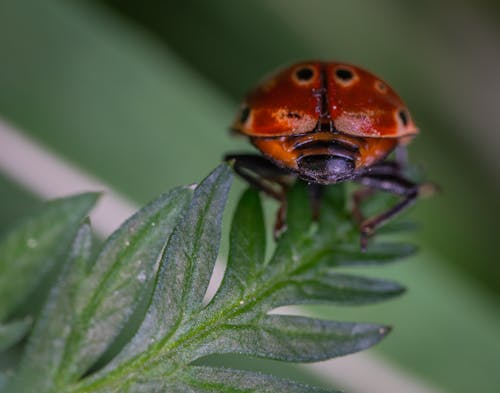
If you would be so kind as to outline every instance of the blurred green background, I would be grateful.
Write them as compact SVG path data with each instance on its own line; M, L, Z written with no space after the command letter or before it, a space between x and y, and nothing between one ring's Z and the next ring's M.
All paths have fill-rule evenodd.
M424 169L428 177L441 185L443 192L432 199L420 201L411 214L422 227L412 238L423 251L407 262L382 269L374 274L398 279L411 288L406 296L390 303L348 310L317 308L313 311L326 317L387 322L397 327L394 333L373 351L445 392L496 392L500 391L500 269L499 235L500 167L500 3L496 1L422 1L416 2L355 0L347 2L327 0L182 1L82 0L1 0L0 5L0 116L49 148L141 204L174 185L196 182L218 163L226 150L252 149L245 141L229 137L227 130L243 96L263 75L283 64L310 58L342 60L361 65L377 74L391 84L406 101L422 132L410 147L410 160ZM37 198L0 173L0 232L39 202ZM233 204L243 184L238 181L232 195Z

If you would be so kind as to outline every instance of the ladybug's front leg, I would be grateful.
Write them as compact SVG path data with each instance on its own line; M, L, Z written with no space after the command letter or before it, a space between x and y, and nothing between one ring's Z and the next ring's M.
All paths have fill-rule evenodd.
M412 204L416 200L420 193L423 186L412 182L400 175L398 170L390 171L390 166L386 165L380 166L380 172L376 168L371 172L358 178L357 181L371 189L377 189L401 196L403 199L398 203L388 210L368 219L363 220L361 224L361 249L365 251L370 237L374 234L375 230L389 220Z
M282 201L286 194L286 191L295 179L295 176L289 172L277 166L272 162L263 156L256 154L228 154L224 156L224 160L233 164L234 171L248 182L252 186L257 189L264 192L278 201Z
M358 182L365 184L369 187L365 188L361 188L353 192L352 199L353 206L352 211L353 217L360 226L366 220L361 210L361 207L364 201L374 194L377 189L381 189L381 187L371 186L365 178L380 179L388 177L391 178L397 177L403 179L402 170L404 168L398 160L392 161L387 161L383 161L370 168L370 171L360 177ZM390 190L385 190L390 192Z
M277 166L269 160L260 155L254 154L229 154L224 157L226 162L231 162L236 173L240 176L256 189L264 192L275 199L280 203L280 207L278 211L274 231L275 239L285 229L286 223L286 193L296 177L287 171Z

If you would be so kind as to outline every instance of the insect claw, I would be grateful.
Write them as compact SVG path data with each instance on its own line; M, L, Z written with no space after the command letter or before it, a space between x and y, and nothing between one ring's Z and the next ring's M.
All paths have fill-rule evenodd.
M418 188L418 192L419 196L425 197L429 197L442 192L442 189L437 184L430 182L426 182L421 184L420 184Z
M360 236L360 248L362 253L366 253L369 239L370 236L366 233L363 231L361 231Z

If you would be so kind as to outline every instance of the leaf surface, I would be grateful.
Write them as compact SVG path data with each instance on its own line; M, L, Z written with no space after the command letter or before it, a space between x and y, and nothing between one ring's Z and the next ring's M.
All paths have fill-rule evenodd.
M55 285L48 296L47 302L38 319L29 340L18 370L14 377L10 380L9 391L13 392L36 393L48 392L55 388L57 371L61 364L69 335L76 321L76 310L75 305L79 287L87 274L90 260L92 245L92 236L89 224L84 224L78 232L73 243L68 256Z
M331 271L327 271L314 277L295 280L291 280L274 294L271 298L272 307L276 307L290 305L327 303L337 305L358 305L371 303L389 299L403 293L405 288L395 282L371 278L367 278L348 274L336 273Z
M19 341L26 333L29 329L32 323L32 319L28 317L20 320L14 320L8 323L4 324L0 324L0 352L4 351Z
M259 373L230 369L206 367L199 367L191 366L180 375L178 381L174 387L167 389L172 392L185 393L211 393L215 392L236 393L332 393L336 393L332 390L326 390L300 384Z
M237 354L291 362L315 362L360 351L376 344L390 332L389 326L366 323L333 321L272 313L274 308L285 305L315 304L358 305L389 299L402 293L405 288L394 282L338 272L338 267L386 263L411 254L415 248L405 244L372 243L365 254L359 250L359 232L347 208L343 187L326 188L319 222L314 221L306 186L299 184L290 191L288 201L287 231L277 240L273 255L266 260L266 228L259 193L251 189L244 192L236 209L231 226L228 263L221 285L213 298L206 305L205 298L219 251L223 213L232 178L230 167L222 163L194 189L178 188L158 198L125 222L105 243L95 258L91 253L90 228L85 224L78 233L55 286L28 342L27 350L14 377L3 377L5 392L113 393L118 392L327 392L260 373L192 365L193 360L202 365L204 356L220 354ZM135 329L127 332L131 318L139 316Z
M69 379L80 376L99 358L120 332L148 291L148 287L154 279L157 271L159 258L172 231L178 221L183 208L189 201L192 192L185 187L175 189L161 196L137 212L112 234L104 245L91 271L82 286L76 307L78 312L78 329L73 331L68 340L68 347L66 351L60 378Z
M117 364L142 352L153 343L157 343L174 334L180 325L192 314L201 309L203 300L213 269L218 253L220 237L222 215L232 178L229 167L225 165L221 165L206 178L195 190L191 202L184 210L178 225L173 232L163 255L150 305L143 322L137 333L130 343L109 367L114 368Z
M0 241L0 303L0 321L5 320L35 289L46 274L60 261L61 257L68 249L82 221L97 200L97 193L86 193L48 202L34 215L24 220Z
M235 353L272 359L299 362L310 362L319 361L363 350L377 343L391 330L387 327L380 325L357 323L328 321L297 316L279 315L267 315L260 320L247 323L224 324L221 329L206 340L207 344L198 350L198 356L213 354Z
M218 294L227 297L235 297L239 293L241 296L247 289L248 284L253 281L258 281L258 278L265 264L266 240L266 235L261 202L257 191L249 188L243 195L234 214L230 236L230 246L225 276ZM220 301L218 298L214 301Z

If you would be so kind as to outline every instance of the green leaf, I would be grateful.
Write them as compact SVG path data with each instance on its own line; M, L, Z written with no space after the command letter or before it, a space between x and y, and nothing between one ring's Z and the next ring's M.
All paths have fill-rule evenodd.
M248 189L242 196L233 217L230 236L230 246L225 276L217 296L229 296L234 297L238 289L241 295L252 281L258 281L258 277L265 264L266 240L266 236L264 220L260 198L258 192L252 189ZM220 301L218 297L215 301Z
M9 316L34 290L47 273L53 268L68 248L80 224L97 200L97 193L86 193L49 202L36 214L25 220L4 237L0 242L0 303L0 321Z
M390 327L370 324L328 321L296 316L278 315L267 315L256 321L243 323L236 321L232 324L224 324L219 331L213 333L206 341L205 346L199 347L196 351L197 357L213 354L236 353L272 359L299 362L310 362L319 361L359 351L374 345L389 333Z
M220 238L222 215L232 179L229 167L224 163L215 170L196 188L190 205L185 208L178 226L176 227L164 252L151 302L144 321L133 340L110 366L112 369L117 363L144 351L151 343L159 342L173 333L180 323L203 306L202 302L207 288L218 253Z
M236 370L192 366L192 362L207 355L232 353L295 362L314 362L363 350L379 342L390 330L387 326L365 323L329 321L288 315L268 314L276 306L315 303L346 305L364 304L391 298L403 292L403 287L390 281L360 277L335 271L338 266L383 263L408 254L415 249L407 245L375 243L365 254L359 250L359 234L346 207L342 186L326 191L322 213L330 218L318 224L312 221L309 197L304 185L298 185L291 190L288 201L288 229L277 242L274 254L266 261L266 234L260 197L256 191L247 190L240 199L232 222L228 265L221 286L212 301L205 305L204 299L218 253L223 213L232 178L230 168L225 163L217 168L191 192L186 188L173 190L144 208L121 226L106 242L95 260L90 260L90 229L84 225L75 240L71 253L36 325L20 367L4 391L13 392L164 392L211 392L322 391L265 375ZM137 331L124 329L132 317L139 319ZM139 305L146 310L137 313Z
M350 213L347 208L346 188L344 184L340 183L323 188L323 194L321 200L319 223L320 228L323 232L330 233L333 231L338 235L347 229L352 230L353 228Z
M329 264L332 266L353 266L357 265L361 266L374 265L378 265L393 262L403 258L411 256L417 252L417 247L411 244L403 243L377 243L369 245L369 246L366 252L361 251L358 244L353 244L341 245L333 250L329 255Z
M117 336L148 292L148 287L154 279L158 266L159 257L174 227L178 221L183 208L190 199L191 191L187 188L177 188L161 196L132 216L107 240L84 284L79 292L80 296L76 305L78 316L78 323L68 339L68 343L59 376L61 380L69 380L83 374L99 357Z
M177 380L174 386L164 386L164 390L147 389L138 391L150 392L159 391L166 391L178 393L184 393L188 392L197 393L212 393L216 392L233 393L310 393L335 393L335 391L316 388L311 386L303 385L264 374L240 370L208 367L199 367L191 366L178 375ZM154 386L159 388L163 385L159 384Z
M269 301L271 307L276 307L290 305L328 303L338 305L351 305L366 304L386 300L399 295L403 293L405 289L400 285L391 281L362 277L346 274L337 273L329 271L315 277L291 280L274 294Z
M309 231L312 221L312 212L309 197L305 183L299 182L289 192L287 200L287 223L286 236L294 239L303 237L303 235Z
M404 232L411 232L415 231L419 229L419 225L412 221L408 221L400 219L399 217L377 229L377 235L390 234L396 234Z
M19 320L15 320L5 324L0 324L0 353L18 342L24 336L31 326L33 320L29 317Z
M323 188L322 203L321 208L323 213L334 212L334 213L346 211L347 195L345 183L339 183L337 184L331 185Z
M92 247L92 233L88 224L84 224L78 232L57 280L48 297L47 302L36 323L27 345L17 373L10 380L8 391L13 392L35 392L39 393L48 392L54 389L56 373L61 364L69 335L75 327L77 312L75 305L81 283L86 277L89 265Z

